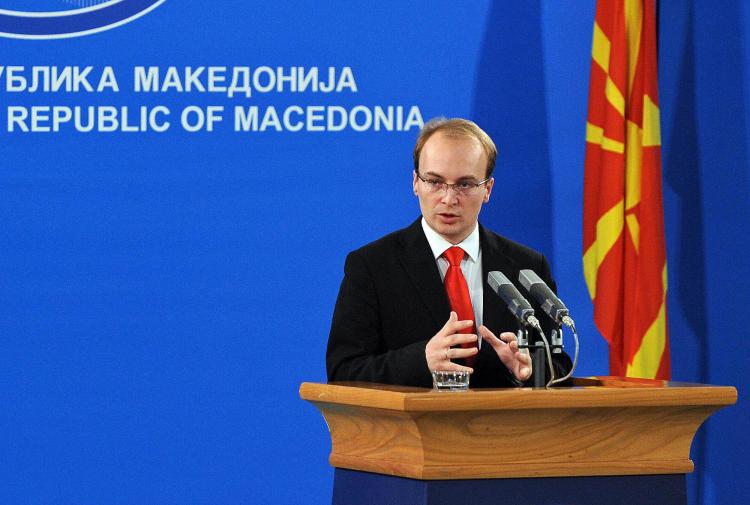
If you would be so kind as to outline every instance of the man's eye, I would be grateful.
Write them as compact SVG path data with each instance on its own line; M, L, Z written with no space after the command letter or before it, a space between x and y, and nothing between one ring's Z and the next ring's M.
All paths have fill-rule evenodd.
M429 185L436 187L440 186L442 183L441 181L433 179L431 179L427 181Z
M462 181L464 182L459 182L457 185L458 188L462 190L467 190L472 188L476 185L474 183L467 181Z

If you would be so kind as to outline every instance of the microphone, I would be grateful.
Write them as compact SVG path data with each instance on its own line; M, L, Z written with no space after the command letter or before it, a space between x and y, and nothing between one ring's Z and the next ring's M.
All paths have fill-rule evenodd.
M538 320L534 314L534 310L529 303L520 293L506 276L501 271L493 271L488 273L487 281L492 290L503 300L509 309L521 324L531 326L541 331L541 328Z
M570 328L574 328L574 322L569 315L569 311L565 305L539 276L532 270L528 269L520 270L519 277L519 281L535 301L539 303L543 311L554 321L558 324L564 324Z

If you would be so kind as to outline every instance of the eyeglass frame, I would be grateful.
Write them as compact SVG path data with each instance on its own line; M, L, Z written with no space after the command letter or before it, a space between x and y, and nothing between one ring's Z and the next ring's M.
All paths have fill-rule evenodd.
M489 182L492 178L492 176L480 182L476 183L472 181L465 181L451 184L443 181L439 182L433 179L424 179L416 170L415 173L416 177L430 188L434 182L440 185L434 190L429 190L435 194L440 194L444 192L447 194L448 189L452 189L456 195L467 196L471 196L475 194L474 191L478 189L481 186ZM460 184L466 184L469 183L473 185L463 191L457 187ZM471 193L464 192L469 190Z

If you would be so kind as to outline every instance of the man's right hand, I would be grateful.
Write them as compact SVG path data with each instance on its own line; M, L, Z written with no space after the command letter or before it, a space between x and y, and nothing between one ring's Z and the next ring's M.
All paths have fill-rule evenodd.
M428 341L425 350L427 364L430 371L466 371L473 374L472 368L452 363L450 359L465 358L477 354L479 349L475 346L468 348L456 348L452 347L465 343L472 343L477 341L477 334L458 333L473 325L473 321L469 320L459 321L456 313L452 311L448 320L441 330Z

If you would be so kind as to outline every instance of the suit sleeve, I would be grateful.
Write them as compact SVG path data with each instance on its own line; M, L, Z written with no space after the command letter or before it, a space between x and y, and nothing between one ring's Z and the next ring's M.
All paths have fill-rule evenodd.
M372 273L369 269L364 258L355 251L349 254L346 260L344 273L333 316L326 355L327 375L329 381L363 381L427 387L431 387L431 376L426 364L425 351L427 340L421 340L397 349L388 349L383 338L380 301Z

